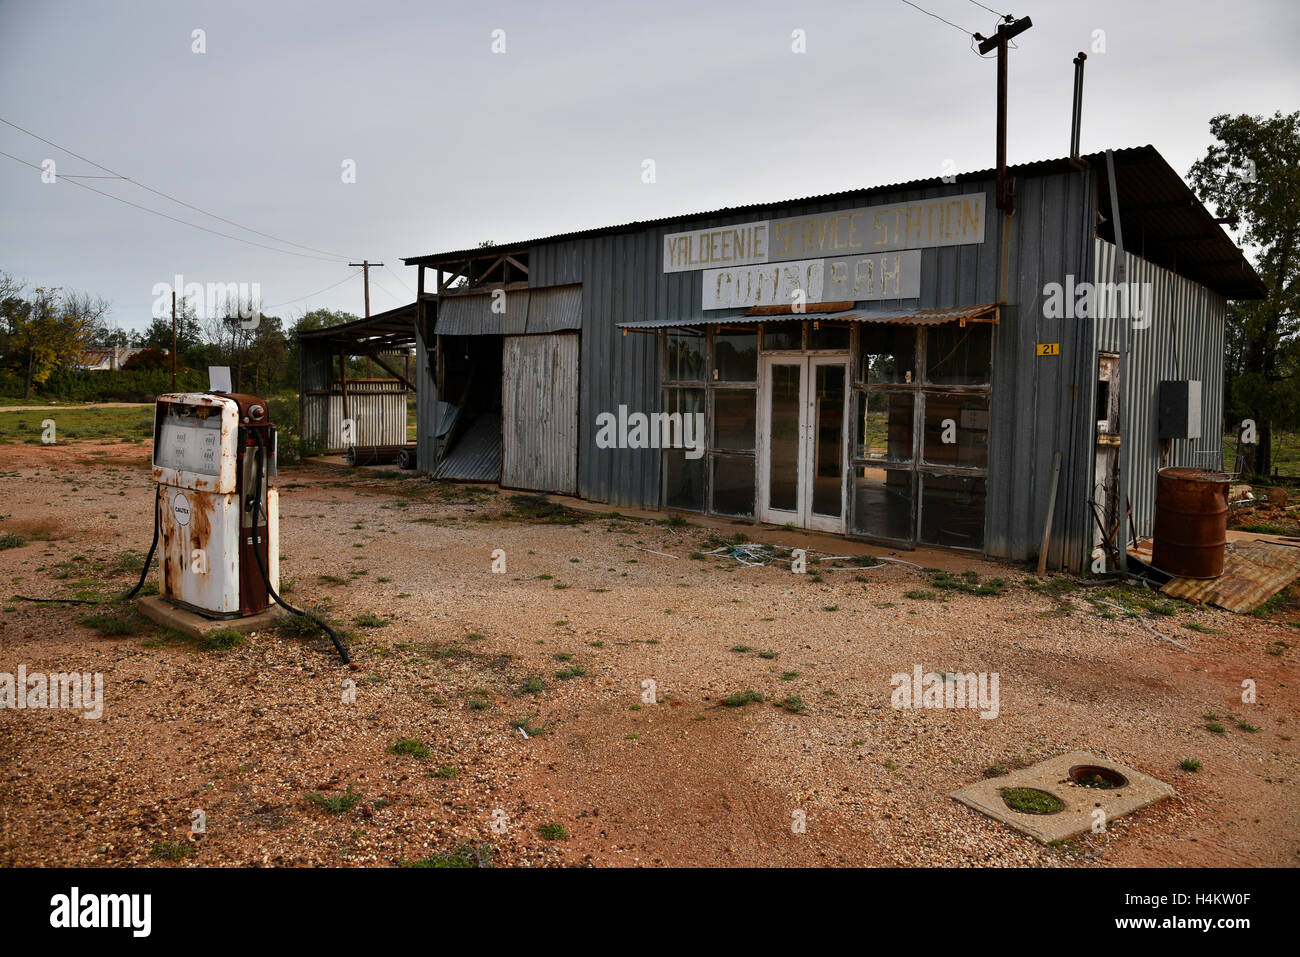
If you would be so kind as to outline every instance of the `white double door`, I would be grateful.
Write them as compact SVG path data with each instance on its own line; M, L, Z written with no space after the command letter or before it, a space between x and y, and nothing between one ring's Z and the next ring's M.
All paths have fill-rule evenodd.
M849 387L847 357L818 355L767 355L760 359L757 466L758 470L758 516L761 521L839 533L847 532L847 476Z

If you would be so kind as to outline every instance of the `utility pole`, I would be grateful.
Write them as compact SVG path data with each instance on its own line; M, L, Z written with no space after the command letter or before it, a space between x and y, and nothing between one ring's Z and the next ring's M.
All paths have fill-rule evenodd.
M992 38L986 38L977 33L973 36L978 42L978 52L983 56L993 49L997 49L997 156L996 207L1009 214L1014 210L1014 200L1005 184L1006 156L1007 83L1007 53L1009 41L1033 26L1029 16L1014 21L1008 14Z
M363 268L365 296L365 318L370 318L369 274L369 268L373 266L378 267L385 266L382 262L376 263L372 263L367 260L360 263L351 262L347 265L354 267L359 266Z
M349 266L359 266L363 267L364 285L365 309L365 318L370 318L369 272L370 266L382 267L384 263L371 263L368 259L360 263L349 263ZM372 373L371 360L369 355L366 356L366 370L367 378L371 377Z
M177 370L177 361L176 357L177 349L177 320L176 293L173 289L172 296L172 322L173 346L171 355L172 377L172 389L174 393L176 388Z

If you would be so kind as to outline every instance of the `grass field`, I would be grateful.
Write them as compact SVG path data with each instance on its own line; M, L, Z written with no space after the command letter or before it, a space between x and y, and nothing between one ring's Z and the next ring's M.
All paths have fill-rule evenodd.
M153 423L152 406L138 406L103 408L76 406L52 406L44 409L33 411L13 411L0 407L0 443L18 443L41 444L46 420L53 420L56 441L80 441L93 440L139 442L152 437Z
M1274 431L1273 437L1272 456L1273 468L1280 476L1296 477L1300 475L1300 433ZM1223 436L1224 465L1227 472L1236 472L1237 437L1234 433Z
M29 411L15 411L7 406L40 404L32 401L0 398L0 443L17 443L40 444L45 420L54 419L57 440L91 440L137 442L151 438L153 427L152 405L100 408L77 405L60 405ZM407 408L407 439L414 442L417 434L415 397L411 396Z

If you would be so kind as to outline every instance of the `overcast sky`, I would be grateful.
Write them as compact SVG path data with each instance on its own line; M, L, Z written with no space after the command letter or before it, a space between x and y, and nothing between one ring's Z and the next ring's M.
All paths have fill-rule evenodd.
M898 0L575 2L240 2L0 0L0 117L110 169L230 221L325 254L285 245L204 215L118 179L79 179L81 183L204 227L317 259L259 248L163 219L77 187L66 176L107 173L1 123L0 150L37 166L52 158L62 181L43 184L40 171L0 155L0 269L31 284L73 287L111 299L115 323L131 330L147 325L155 284L174 280L259 283L265 311L291 319L317 306L363 312L362 279L346 262L366 258L389 265L371 274L373 311L411 301L416 277L400 258L642 219L941 175L947 159L963 172L994 165L995 65L976 56L964 31L992 34L998 18L969 0L916 0L956 29ZM1183 175L1209 143L1208 120L1216 114L1298 109L1300 5L1293 0L1036 2L1012 8L1001 0L986 5L1035 22L1010 55L1009 159L1013 164L1067 154L1074 54L1088 50L1082 149L1154 144ZM655 183L641 181L645 159L655 161ZM792 52L795 30L805 31L806 53ZM355 183L342 182L346 160L355 161ZM496 30L504 31L505 53L492 52ZM207 52L193 52L195 30L202 30Z

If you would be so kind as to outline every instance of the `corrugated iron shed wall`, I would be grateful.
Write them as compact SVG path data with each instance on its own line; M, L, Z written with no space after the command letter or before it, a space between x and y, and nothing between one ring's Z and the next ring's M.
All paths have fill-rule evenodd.
M503 345L503 388L501 434L501 484L507 487L574 494L577 490L579 367L580 336L573 332L542 335L506 336Z
M1126 282L1151 284L1150 325L1131 330L1129 360L1121 410L1121 434L1130 447L1128 489L1138 535L1147 537L1153 531L1156 473L1161 466L1191 466L1215 469L1222 468L1222 445L1226 300L1210 290L1126 251ZM1172 440L1168 461L1162 463L1157 418L1158 389L1160 381L1195 379L1202 381L1202 437L1197 440ZM1116 245L1096 239L1094 279L1098 284L1115 282ZM1119 351L1124 319L1112 316L1096 321L1097 351Z
M433 466L436 448L435 438L439 420L439 386L435 379L435 371L432 352L425 344L425 330L434 328L433 317L436 311L436 304L430 302L421 304L428 317L417 322L415 375L417 390L417 466L421 472L430 472Z
M1092 341L1087 328L1041 318L1043 284L1090 274L1094 185L1090 171L1018 178L1019 200L1011 225L1007 291L1001 326L996 329L986 544L989 554L1025 559L1039 550L1054 451L1061 449L1064 460L1051 561L1077 567L1087 533L1086 495L1078 494L1091 462L1091 410L1077 404L1092 376ZM530 285L583 284L579 475L579 495L601 502L653 508L659 506L660 458L658 450L597 449L595 416L627 404L632 411L660 408L659 359L656 336L615 329L616 322L700 316L702 298L702 272L662 273L663 235L688 229L716 227L759 219L823 213L853 204L837 200L777 205L740 214L669 221L639 232L560 239L530 247ZM922 249L922 287L918 298L874 303L873 308L934 309L1001 300L999 265L1003 221L993 208L991 179L872 195L872 205L934 198L983 190L988 214L984 244ZM1040 341L1060 341L1061 356L1036 360L1034 345ZM718 310L717 319L741 314L744 310Z
M299 351L300 430L305 448L313 450L322 450L327 446L328 434L329 398L326 394L313 395L309 392L327 390L332 382L330 344L321 340L300 340Z
M531 288L527 326L528 335L580 330L582 326L582 287L578 285Z
M407 389L397 380L366 380L356 381L348 380L347 413L355 424L354 444L359 446L401 444L406 443L407 427ZM326 452L334 453L345 451L342 428L344 416L342 393L338 385L333 384L329 395L311 398L328 399L329 416Z
M504 300L490 295L447 295L440 298L436 335L486 335L519 334L525 332L528 313L530 290L513 290L506 293Z

